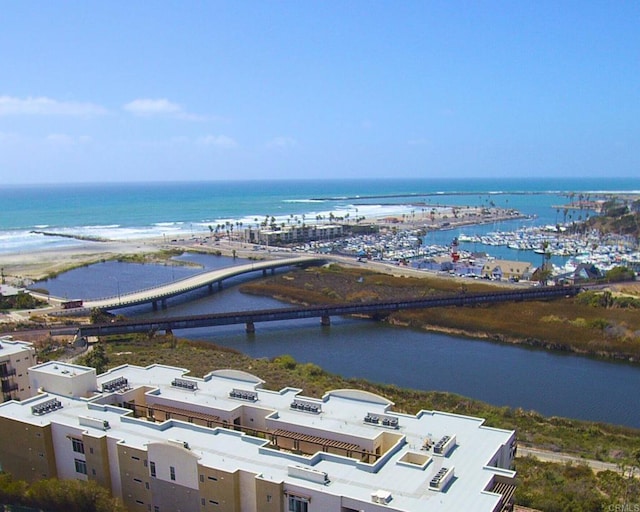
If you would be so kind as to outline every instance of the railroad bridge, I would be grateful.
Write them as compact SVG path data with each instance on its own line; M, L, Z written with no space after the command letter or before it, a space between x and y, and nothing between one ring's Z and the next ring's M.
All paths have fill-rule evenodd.
M314 306L300 306L271 309L173 317L167 317L160 319L130 320L118 322L80 326L78 330L78 336L98 336L156 331L172 332L181 329L238 324L245 324L247 332L255 332L255 323L282 320L293 320L313 318L321 318L321 325L330 325L330 316L357 315L368 315L385 316L395 311L426 308L456 306L460 307L480 304L516 301L543 300L575 295L581 290L577 286L553 286L540 288L481 293L450 295L418 299L361 303L350 303Z

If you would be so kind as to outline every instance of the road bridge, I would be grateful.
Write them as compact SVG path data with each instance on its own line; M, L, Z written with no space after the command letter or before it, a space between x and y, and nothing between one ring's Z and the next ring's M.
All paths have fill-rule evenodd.
M167 299L196 290L207 286L212 291L215 283L221 289L223 280L244 274L259 271L266 275L267 271L283 267L312 265L326 262L326 258L314 256L303 256L273 260L257 261L245 264L203 272L180 280L137 291L100 299L90 300L74 301L82 304L81 308L74 308L75 311L89 311L96 309L106 311L143 304L151 303L156 310L159 304L164 309L167 304Z
M283 308L173 317L158 319L146 319L78 326L78 336L98 336L157 331L173 332L175 330L236 324L245 324L247 332L254 332L256 322L264 322L282 320L295 320L313 318L321 318L321 325L330 325L330 316L359 315L384 316L398 310L456 306L460 307L488 303L534 300L543 300L576 295L581 288L570 286L566 287L556 286L531 289L522 289L487 293L461 294L417 299L388 301L378 301L366 303L350 303L314 306L299 306Z

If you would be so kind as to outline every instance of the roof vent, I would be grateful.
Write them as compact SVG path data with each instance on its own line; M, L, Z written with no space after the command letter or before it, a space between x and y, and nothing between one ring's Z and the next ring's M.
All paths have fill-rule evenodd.
M111 427L108 421L103 419L86 416L78 416L79 424L83 426L87 426L99 429L100 430L107 430Z
M388 491L382 490L378 490L371 494L371 499L373 503L384 504L388 504L392 499L392 494Z
M306 412L310 412L316 414L321 413L321 405L316 403L297 399L295 399L290 405L290 409Z
M443 491L454 476L454 468L452 467L450 468L442 467L434 476L431 480L429 486L430 490Z
M450 451L455 447L456 443L456 436L454 435L448 436L450 435L445 435L435 444L433 448L434 454L438 455L447 456Z
M327 485L329 482L328 474L324 472L311 468L298 465L289 465L288 468L288 475L291 476L307 480L313 482Z
M245 390L235 388L228 394L232 398L254 402L258 400L258 393L254 391Z
M59 409L63 407L62 403L58 399L54 398L45 402L35 405L31 406L32 413L36 415L41 415L46 414Z
M198 387L197 382L179 378L175 378L171 383L172 386L193 391L198 389Z
M188 442L180 440L173 439L169 439L167 440L170 444L181 447L185 449L190 450L190 446Z

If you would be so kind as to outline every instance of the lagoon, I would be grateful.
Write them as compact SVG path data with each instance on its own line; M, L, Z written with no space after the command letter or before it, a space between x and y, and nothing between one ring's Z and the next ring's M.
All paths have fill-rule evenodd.
M253 357L273 357L288 353L300 362L312 362L332 373L410 388L453 392L494 404L535 410L545 415L569 417L618 424L640 428L640 409L634 406L635 395L640 386L640 366L592 359L584 357L395 327L371 321L332 317L332 326L322 329L316 320L256 324L256 334L245 334L243 325L178 331L175 335L194 340L209 341L221 346L234 348ZM191 267L131 264L115 262L105 262L65 273L54 279L34 285L49 290L51 294L66 297L102 297L176 279L203 270ZM173 299L166 311L152 312L150 306L142 306L122 311L131 316L183 315L276 307L283 304L273 299L240 294L236 285L250 276L225 281L225 289L210 295L205 291L194 292L184 299ZM203 265L208 269L229 266L241 262L230 258L192 254L179 258Z

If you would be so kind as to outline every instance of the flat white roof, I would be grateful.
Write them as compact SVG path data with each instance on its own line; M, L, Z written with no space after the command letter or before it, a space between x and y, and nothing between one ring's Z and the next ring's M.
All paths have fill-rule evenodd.
M328 393L321 399L302 397L299 389L288 388L278 391L261 389L261 380L243 372L213 372L202 379L189 377L186 370L160 365L145 367L126 366L115 368L98 377L98 386L119 377L126 378L131 388L150 387L147 392L187 409L193 407L230 411L240 407L263 408L284 426L299 426L315 435L323 437L332 432L346 433L364 440L373 439L383 432L390 432L402 439L401 446L374 472L365 470L357 460L329 454L305 456L269 449L267 440L222 428L207 428L176 420L154 423L132 417L129 410L98 403L106 401L107 394L98 394L94 399L72 398L46 394L21 402L8 402L0 405L0 415L40 426L52 422L123 440L128 445L143 449L151 442L165 442L169 439L186 442L203 465L233 471L240 469L254 473L264 479L371 503L371 495L379 490L391 491L392 499L387 506L391 510L421 511L470 510L492 510L501 497L483 491L496 473L504 474L505 470L485 467L503 445L510 445L514 432L484 427L482 419L432 411L422 411L416 415L397 414L389 410L390 402L382 397L353 390L340 390ZM421 449L426 437L436 442L445 435L456 435L456 446L445 458ZM287 475L289 465L299 465L327 473L330 482L326 485ZM430 481L441 467L455 467L455 477L443 493L428 489ZM369 412L398 419L398 429L365 423L364 418ZM31 407L53 398L60 400L62 408L40 415L33 414ZM108 431L80 425L79 416L87 416L110 422ZM233 388L257 393L256 402L233 399L228 395ZM319 405L321 412L316 414L291 409L293 400ZM170 385L175 377L197 383L197 389L191 390ZM411 454L428 461L425 465L406 463ZM56 363L58 372L67 366L62 363Z
M0 338L0 358L1 358L22 352L26 349L30 349L33 348L32 343L23 341L12 340L10 336L4 336Z
M74 364L54 361L50 361L32 367L28 370L31 372L39 372L46 374L72 378L77 375L89 373L96 371L92 368L91 368Z

